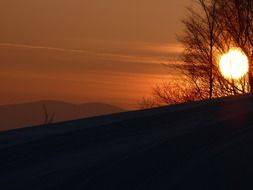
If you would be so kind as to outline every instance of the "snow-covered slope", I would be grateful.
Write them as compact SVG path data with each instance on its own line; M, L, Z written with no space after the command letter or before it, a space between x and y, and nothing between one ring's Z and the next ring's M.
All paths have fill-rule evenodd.
M197 189L201 190L212 189L252 189L253 161L253 95L248 95L202 102L193 103L148 110L117 114L68 122L45 126L23 129L0 133L0 183L1 189L9 190L24 189L28 190L39 189L74 189L104 189L108 190L141 189Z

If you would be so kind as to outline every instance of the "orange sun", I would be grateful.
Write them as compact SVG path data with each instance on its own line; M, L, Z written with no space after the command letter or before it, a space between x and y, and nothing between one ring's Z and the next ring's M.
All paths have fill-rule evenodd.
M249 67L248 63L248 59L246 55L238 48L232 48L226 53L221 56L219 63L219 68L223 76L228 79L239 79L243 77L248 71Z

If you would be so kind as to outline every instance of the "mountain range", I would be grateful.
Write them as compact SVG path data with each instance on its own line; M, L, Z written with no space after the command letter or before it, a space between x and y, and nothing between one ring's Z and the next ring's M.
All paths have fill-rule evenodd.
M46 124L50 122L60 122L64 121L97 116L102 115L110 114L118 112L123 112L124 110L118 107L112 105L101 103L92 103L78 104L74 104L58 101L36 101L38 102L25 103L21 104L5 105L0 106L0 131L39 125Z

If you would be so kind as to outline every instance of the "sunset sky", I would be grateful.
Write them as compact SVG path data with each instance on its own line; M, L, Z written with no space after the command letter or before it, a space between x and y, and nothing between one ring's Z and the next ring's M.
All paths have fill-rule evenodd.
M119 106L128 109L138 109L138 101L144 96L150 94L152 86L166 79L172 80L179 76L174 71L173 66L179 62L179 56L183 49L177 41L176 34L180 34L183 30L181 20L185 15L186 6L190 4L190 0L71 0L0 0L0 22L1 26L0 35L0 104L10 104L40 100L60 100L77 103L96 102L103 102ZM170 67L165 67L162 63L168 63Z

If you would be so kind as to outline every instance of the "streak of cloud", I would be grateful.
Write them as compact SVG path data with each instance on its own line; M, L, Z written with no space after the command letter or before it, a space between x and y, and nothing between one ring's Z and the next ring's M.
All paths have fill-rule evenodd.
M40 50L53 51L69 53L73 53L90 55L96 57L100 59L128 62L144 63L155 64L164 64L173 65L178 63L181 62L179 57L168 53L168 55L159 56L141 55L131 55L115 53L98 52L87 50L62 48L45 46L33 45L22 44L4 43L0 43L0 47L16 48L29 49L35 49ZM181 48L180 46L176 46L176 50L173 45L169 46L164 46L166 45L160 46L151 45L147 46L144 46L144 49L146 49L148 55L149 51L158 52L158 51L163 52L177 53L180 52Z

